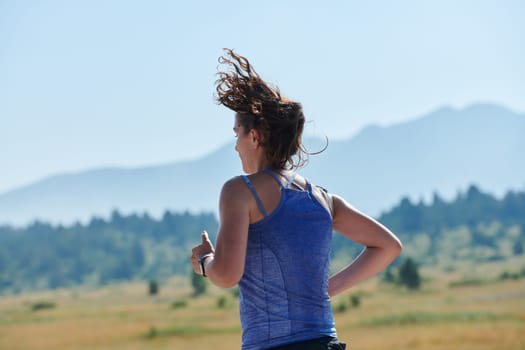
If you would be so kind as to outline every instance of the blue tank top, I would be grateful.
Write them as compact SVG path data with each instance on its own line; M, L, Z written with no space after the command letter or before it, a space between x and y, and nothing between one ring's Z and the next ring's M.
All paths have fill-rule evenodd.
M260 221L249 226L246 261L244 273L239 283L240 299L240 316L242 328L242 350L257 350L325 336L337 337L328 291L328 284L330 248L332 236L332 219L330 213L317 200L313 195L311 185L307 181L307 190L290 189L291 179L285 187L272 171L266 171L281 185L281 199L276 209L269 216L248 177L242 176L255 198L264 218Z

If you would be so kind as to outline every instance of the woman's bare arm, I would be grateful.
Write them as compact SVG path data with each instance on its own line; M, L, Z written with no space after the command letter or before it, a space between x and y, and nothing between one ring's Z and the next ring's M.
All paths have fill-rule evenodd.
M205 272L210 281L216 285L221 287L228 288L236 285L243 275L245 261L249 221L249 203L251 195L245 183L239 178L234 178L225 183L221 191L219 206L220 222L220 226L217 238L215 250L209 240L207 234L203 234L201 244L193 248L192 253L192 263L194 270L198 273L200 269L197 259L206 254L214 251L213 255L205 260Z
M372 218L360 212L354 208L341 197L333 195L333 226L334 230L351 240L365 246L365 248L359 256L347 266L337 273L330 277L328 291L330 296L336 295L377 274L389 265L400 253L402 249L402 245L399 239L388 229Z

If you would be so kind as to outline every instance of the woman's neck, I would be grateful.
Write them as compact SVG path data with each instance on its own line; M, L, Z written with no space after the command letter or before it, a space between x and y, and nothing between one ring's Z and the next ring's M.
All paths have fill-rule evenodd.
M265 158L261 158L255 165L255 172L259 172L264 169L272 169L274 168L269 161Z

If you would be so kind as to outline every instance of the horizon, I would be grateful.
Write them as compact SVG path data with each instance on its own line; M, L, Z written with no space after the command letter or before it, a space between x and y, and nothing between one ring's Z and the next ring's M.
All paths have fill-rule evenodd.
M212 214L218 221L218 214L216 210L193 210L189 209L179 210L170 208L166 208L163 212L157 213L150 212L146 210L127 211L116 208L104 214L92 214L88 217L82 219L78 218L73 220L62 221L58 221L47 218L41 218L37 217L23 223L5 222L0 222L0 227L9 227L15 229L23 229L36 224L44 224L56 228L61 226L65 228L69 228L79 224L83 226L89 225L92 220L99 219L109 223L114 212L125 218L132 216L144 217L146 216L155 221L161 221L164 214L169 213L175 215L183 215L188 214L194 216ZM481 194L490 196L498 201L502 201L509 193L520 193L525 194L525 184L520 188L509 188L503 193L496 193L479 186L474 181L457 190L457 192L451 196L447 196L438 191L434 191L431 198L422 196L417 199L407 196L400 196L397 202L388 207L383 209L378 213L372 216L377 219L397 208L404 199L408 199L411 204L415 206L422 204L427 207L433 206L434 202L433 196L436 195L447 205L455 202L463 196L467 194L470 188L475 187Z

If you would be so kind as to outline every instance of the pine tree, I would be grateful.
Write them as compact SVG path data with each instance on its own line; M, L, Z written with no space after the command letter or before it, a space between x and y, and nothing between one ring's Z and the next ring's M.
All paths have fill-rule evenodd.
M157 295L159 291L159 289L158 282L155 280L150 280L148 286L149 291L149 295Z
M401 265L399 268L399 279L400 283L410 289L417 289L420 287L421 281L417 266L415 262L414 262L412 258L408 257Z

